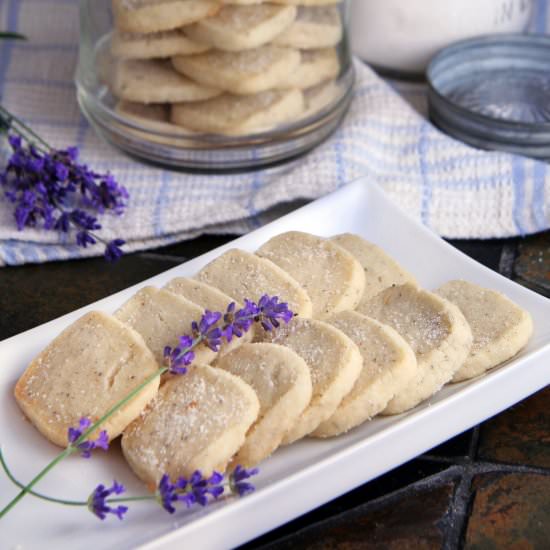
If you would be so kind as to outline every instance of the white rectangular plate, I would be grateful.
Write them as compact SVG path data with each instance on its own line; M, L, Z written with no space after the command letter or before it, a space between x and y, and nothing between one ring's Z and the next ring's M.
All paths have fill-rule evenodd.
M153 504L134 504L124 523L114 518L101 522L83 509L64 508L27 497L0 523L1 548L24 550L47 547L59 549L136 548L157 548L181 547L206 549L232 547L258 536L391 469L514 404L550 382L550 301L508 280L470 259L405 215L387 199L379 188L363 180L350 185L227 245L98 302L0 343L0 442L8 462L20 480L28 480L57 453L57 449L45 441L23 417L12 397L14 384L30 360L62 330L86 311L96 308L111 313L143 285L161 286L177 275L190 276L231 246L253 251L272 236L288 230L301 230L325 236L346 232L355 232L380 245L416 276L424 287L431 289L451 279L462 278L504 293L533 315L535 330L528 347L517 357L480 379L446 387L433 398L407 414L373 420L343 436L325 441L305 440L279 450L261 465L261 472L256 481L257 492L243 499L227 499L204 509L183 510L171 517ZM144 492L116 449L104 455L99 452L90 462L73 456L50 474L37 488L44 493L84 500L98 483L109 483L115 478L137 494ZM0 478L0 505L5 504L16 491L2 474Z

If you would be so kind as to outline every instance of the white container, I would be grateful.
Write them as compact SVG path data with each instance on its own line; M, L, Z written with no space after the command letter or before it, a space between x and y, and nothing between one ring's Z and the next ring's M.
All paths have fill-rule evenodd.
M440 49L453 42L479 35L486 34L525 31L531 17L533 0L352 0L350 23L351 41L353 52L367 62L380 69L400 73L419 74L423 73L431 57Z

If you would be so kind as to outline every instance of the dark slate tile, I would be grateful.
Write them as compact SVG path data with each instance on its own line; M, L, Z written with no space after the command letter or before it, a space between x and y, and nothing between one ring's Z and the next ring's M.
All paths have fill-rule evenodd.
M468 430L428 451L424 454L435 457L454 458L454 457L461 458L468 457L471 449L472 439L474 436L474 430Z
M5 267L1 269L0 282L0 340L36 326L130 286L170 268L177 264L171 261L148 259L136 254L123 257L117 264L109 264L102 258L28 265L17 267Z
M399 493L368 505L361 506L353 510L312 526L267 546L269 550L314 549L318 550L331 549L401 550L408 549L442 549L447 536L455 484L452 480L436 485L414 489L403 494Z
M518 250L518 255L514 267L516 275L520 282L547 296L550 296L550 230L542 234L532 236L525 239L520 243Z
M493 473L476 476L473 481L474 499L471 513L466 532L464 548L468 550L526 549L533 550L547 550L550 546L550 476L546 475L512 473L508 474Z
M548 406L550 399L550 386L506 411L484 423L481 428L478 452L478 456L485 460L550 468L550 410Z
M515 246L517 239L503 239L481 240L469 240L455 239L448 242L467 255L479 262L496 271L499 271L502 252L505 246L509 248Z
M440 484L439 475L445 476L449 466L445 464L420 460L413 460L387 473L312 511L261 537L242 547L242 550L254 548L261 548L290 535L314 523L323 522L336 515L347 512L390 493L400 490L415 492L415 482L430 478L430 483L436 485Z
M151 250L149 253L143 253L146 255L157 254L180 258L183 261L193 258L225 244L230 241L238 237L237 235L204 235L195 239L185 241L169 246Z

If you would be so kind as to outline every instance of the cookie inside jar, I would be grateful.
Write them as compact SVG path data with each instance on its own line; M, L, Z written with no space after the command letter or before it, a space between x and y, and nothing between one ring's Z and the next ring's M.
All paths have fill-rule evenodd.
M251 2L239 0L111 0L111 28L94 54L95 72L104 89L101 100L109 109L118 123L132 129L133 137L172 147L217 149L227 145L242 144L249 138L258 143L307 135L308 131L323 128L322 116L328 116L330 124L322 139L335 129L345 110L341 105L351 94L353 74L347 42L345 19L346 0L276 0ZM334 106L339 106L338 115L334 116ZM90 119L90 108L83 111Z

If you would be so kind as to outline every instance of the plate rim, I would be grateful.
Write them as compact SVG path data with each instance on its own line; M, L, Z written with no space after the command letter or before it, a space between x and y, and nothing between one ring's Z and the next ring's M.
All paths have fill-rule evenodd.
M224 543L239 544L258 536L330 500L360 484L371 480L434 446L428 443L418 451L418 443L408 458L392 462L386 469L377 467L377 473L357 482L358 477L348 473L345 481L316 489L314 496L307 496L301 500L300 512L295 513L296 503L281 511L276 521L273 515L258 528L258 523L244 531L238 521L232 522L226 521L255 509L258 505L273 498L279 499L281 493L306 479L313 478L323 472L337 468L338 463L355 460L365 447L377 447L396 434L408 431L411 425L433 422L435 412L456 407L487 386L499 386L500 380L515 376L516 370L526 363L536 363L541 356L550 355L550 340L536 349L531 351L517 363L493 370L484 376L473 381L461 383L462 391L444 397L431 406L422 406L402 415L401 420L359 441L352 442L343 448L335 449L328 455L261 489L244 499L233 501L153 539L139 543L135 547L145 550L162 548L184 539L188 544L190 539L200 537L203 531L219 521L235 524L231 533L224 529L223 536ZM115 300L123 300L125 295L165 277L191 263L201 264L225 250L264 233L269 233L270 227L291 221L332 200L336 194L359 194L365 201L375 196L377 200L382 200L391 209L414 224L424 237L440 246L446 246L463 261L513 286L521 294L542 300L541 304L546 304L544 297L516 283L476 261L452 246L391 202L380 187L364 178L359 178L328 195L310 203L258 229L129 287L33 328L1 341L0 349L14 345L20 340L59 323L65 328L74 318L94 308L105 309L105 305ZM459 430L445 436L444 440L461 432L508 407L514 403L507 403L487 416L464 427L465 419L461 421ZM201 540L201 548L221 548L221 540ZM531 388L538 383L526 376L525 385ZM513 401L519 401L544 386L540 386ZM531 377L536 375L536 369L530 369ZM546 377L546 384L550 383L550 372Z

